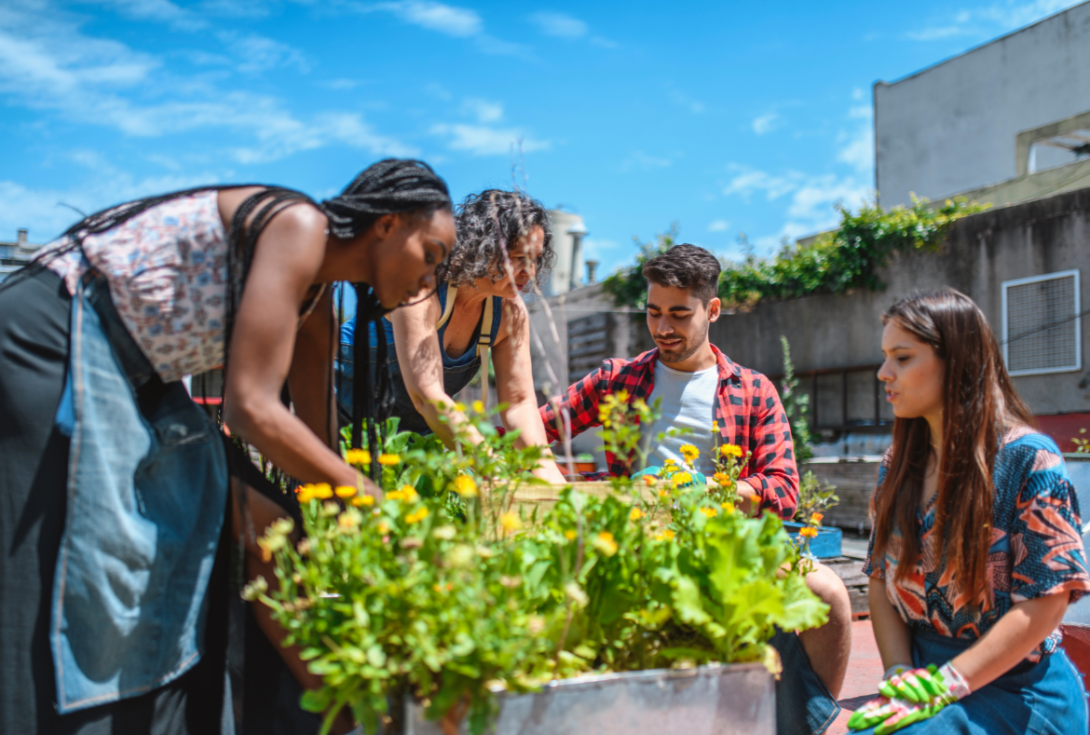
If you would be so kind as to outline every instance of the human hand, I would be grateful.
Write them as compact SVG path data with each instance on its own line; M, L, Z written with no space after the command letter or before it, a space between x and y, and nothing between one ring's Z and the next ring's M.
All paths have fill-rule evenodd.
M900 667L891 667L895 672L879 685L881 696L868 702L856 711L849 720L848 725L851 730L860 730L878 725L875 731L876 735L886 735L916 722L932 717L948 705L971 693L964 677L948 662L941 669L933 666L897 672Z

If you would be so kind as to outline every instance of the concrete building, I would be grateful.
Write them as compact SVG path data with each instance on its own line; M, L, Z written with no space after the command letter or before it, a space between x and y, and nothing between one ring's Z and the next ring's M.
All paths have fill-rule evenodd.
M584 276L583 240L587 233L587 229L580 215L565 211L559 207L548 212L552 236L552 246L556 254L557 259L549 278L543 289L545 296L553 296L565 293L586 283Z
M37 250L41 245L28 243L28 229L18 229L16 241L0 241L0 281L2 281L11 273L26 265L33 257Z
M1005 205L1090 186L1090 2L1086 2L893 83L877 82L874 86L876 187L883 207L909 203L911 193L936 201L961 193L976 201Z

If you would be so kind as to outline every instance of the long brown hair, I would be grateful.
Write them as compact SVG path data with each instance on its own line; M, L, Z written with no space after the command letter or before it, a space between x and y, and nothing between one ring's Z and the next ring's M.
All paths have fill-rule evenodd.
M958 594L979 610L990 607L992 598L987 576L987 558L992 536L994 493L992 470L1006 429L1018 425L1036 426L1036 421L1015 390L1006 371L998 345L983 313L970 298L955 290L946 288L936 291L914 294L895 303L881 318L884 325L894 323L933 348L943 364L943 447L935 506L934 536L941 567ZM883 558L894 528L900 532L900 554L895 580L902 582L921 554L916 531L916 519L931 445L930 428L925 418L895 419L890 467L875 496L875 559Z

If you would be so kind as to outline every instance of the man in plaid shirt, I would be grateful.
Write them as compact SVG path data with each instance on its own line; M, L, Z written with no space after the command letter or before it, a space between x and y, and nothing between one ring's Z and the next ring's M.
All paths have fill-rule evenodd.
M797 503L799 480L790 428L775 386L764 375L736 364L709 342L709 325L720 317L720 302L716 295L721 265L711 253L693 245L678 245L642 265L648 282L647 323L657 347L631 360L611 359L540 410L550 442L562 437L558 428L569 420L572 437L599 425L598 403L608 394L626 391L630 402L642 397L649 405L661 398L662 418L642 430L652 435L648 461L678 460L679 445L687 442L700 448L699 472L713 472L714 441L710 429L717 427L723 441L751 453L737 486L745 511L753 515L771 511L786 520L793 516ZM850 603L844 583L829 568L819 564L807 577L807 586L831 607L827 625L801 633L779 632L770 642L780 653L785 672L777 684L777 734L822 733L840 712L835 700L842 685L850 652ZM631 459L606 454L610 473L595 473L588 480L631 474ZM664 435L670 427L689 427L693 433L679 437Z

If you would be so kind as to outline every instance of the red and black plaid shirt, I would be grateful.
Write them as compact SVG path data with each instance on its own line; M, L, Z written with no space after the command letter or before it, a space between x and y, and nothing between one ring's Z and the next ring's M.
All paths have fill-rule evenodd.
M719 372L718 404L714 413L724 440L752 453L740 476L760 495L760 510L771 510L785 520L792 518L797 504L798 478L790 426L773 382L759 372L738 366L711 344L718 362ZM570 414L572 437L600 425L598 409L600 399L607 394L626 390L630 401L640 398L648 400L654 388L654 367L658 352L657 347L631 360L608 359L596 370L569 388L566 394L555 401ZM560 439L552 401L539 409L550 442ZM628 475L628 461L606 452L610 476Z

